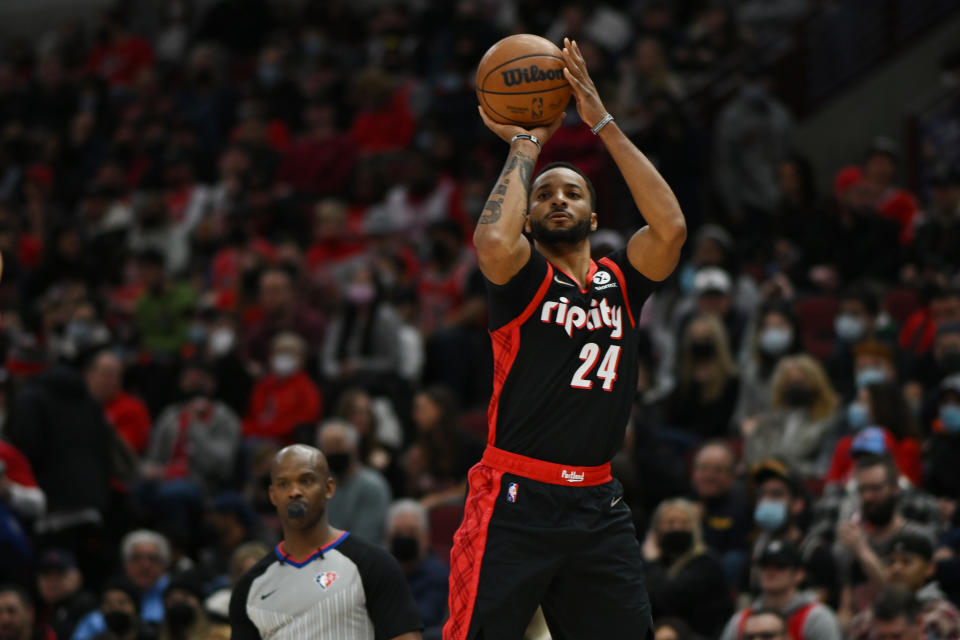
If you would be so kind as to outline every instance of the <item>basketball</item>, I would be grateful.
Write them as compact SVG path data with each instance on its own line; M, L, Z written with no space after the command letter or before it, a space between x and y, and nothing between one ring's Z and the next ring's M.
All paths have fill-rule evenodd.
M560 49L547 39L531 34L518 34L504 38L490 47L479 62L476 79L478 100L490 118L502 124L514 124L527 127L548 125L561 115L569 103L571 88L563 73L564 64Z

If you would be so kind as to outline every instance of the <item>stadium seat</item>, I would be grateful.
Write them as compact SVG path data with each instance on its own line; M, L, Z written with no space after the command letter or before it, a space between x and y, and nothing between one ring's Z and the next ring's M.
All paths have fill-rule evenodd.
M831 295L818 295L801 298L795 302L794 307L803 335L803 342L805 350L820 360L826 359L832 349L834 340L834 321L839 305L837 298Z
M463 503L437 506L429 511L430 533L430 544L431 548L439 559L449 566L449 556L453 543L453 536L462 519L463 513Z
M920 307L921 303L919 296L916 290L912 288L896 288L888 291L884 298L883 307L898 325L902 325L910 315Z

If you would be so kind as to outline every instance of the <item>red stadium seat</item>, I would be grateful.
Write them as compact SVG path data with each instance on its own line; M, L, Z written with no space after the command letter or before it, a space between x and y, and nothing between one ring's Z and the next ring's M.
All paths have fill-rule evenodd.
M801 298L794 303L794 308L797 315L803 336L803 342L805 350L821 360L826 359L832 348L835 336L833 327L839 304L837 298L831 295L817 295Z
M899 288L897 289L892 289L886 293L883 303L883 307L890 315L894 319L898 325L902 325L911 314L921 306L921 302L918 294L915 289L909 288Z
M430 545L437 557L449 566L449 556L453 543L453 536L462 519L463 513L463 503L437 506L429 511L430 531Z

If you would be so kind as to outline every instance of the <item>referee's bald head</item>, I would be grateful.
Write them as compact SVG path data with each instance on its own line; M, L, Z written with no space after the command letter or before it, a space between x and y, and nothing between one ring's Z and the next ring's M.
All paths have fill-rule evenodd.
M271 481L275 478L281 468L292 463L298 465L306 464L313 468L321 478L329 478L329 467L325 457L319 449L308 445L295 444L285 447L277 452L272 462L270 471Z

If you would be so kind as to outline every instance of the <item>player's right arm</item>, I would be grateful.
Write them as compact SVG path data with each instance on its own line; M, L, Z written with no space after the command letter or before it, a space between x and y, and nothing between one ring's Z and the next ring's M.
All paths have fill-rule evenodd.
M539 139L542 146L561 124L562 116L549 126L526 130L519 126L496 123L479 107L480 114L486 126L510 144L510 150L503 169L478 221L473 238L480 269L486 278L496 284L506 284L523 266L530 256L530 246L523 233L529 199L530 181L540 150L536 143L526 139L512 140L516 134L530 134Z

